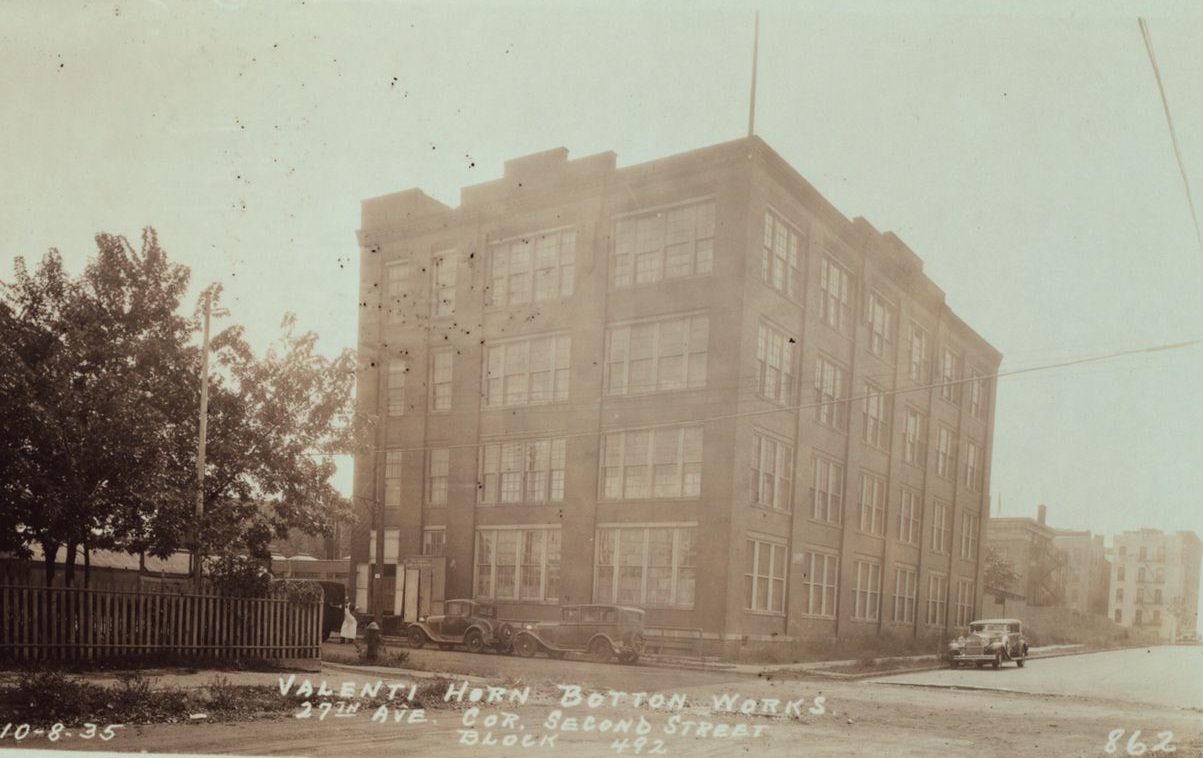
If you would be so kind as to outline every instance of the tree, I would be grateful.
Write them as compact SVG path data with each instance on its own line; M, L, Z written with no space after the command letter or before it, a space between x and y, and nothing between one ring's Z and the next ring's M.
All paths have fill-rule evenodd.
M1017 581L1018 577L1013 565L994 544L988 544L985 553L984 576L984 586L987 592L1010 592L1013 584Z
M1179 595L1169 600L1166 607L1167 613L1174 621L1173 634L1177 636L1182 634L1195 632L1197 619L1192 612L1191 606L1186 600L1185 595Z
M86 567L89 550L103 548L164 556L190 545L195 519L200 350L195 344L199 318L179 313L190 272L168 260L152 228L145 231L137 251L123 236L97 235L98 253L78 279L69 278L56 251L50 251L32 273L18 260L13 284L0 284L0 527L0 548L27 554L29 544L40 543L47 557L47 579L53 579L54 557L61 545L67 547L66 582L72 584L77 553L82 548ZM322 535L349 512L348 503L328 484L335 467L330 456L346 448L357 426L350 409L355 366L350 350L331 360L317 353L315 333L295 334L295 319L288 316L280 343L256 359L239 326L227 329L213 340L215 363L211 388L210 441L200 536L202 549L210 554L265 561L270 540L293 529ZM214 564L235 566L237 559Z
M310 534L327 534L337 522L350 519L349 502L328 483L335 467L331 456L348 448L356 432L356 420L351 411L356 364L349 349L332 360L316 352L317 334L295 332L295 316L284 318L281 340L258 359L253 353L240 326L230 327L214 337L212 344L215 368L210 381L209 427L203 517L200 531L202 551L221 559L215 564L243 571L232 554L267 561L271 539L286 537L291 529ZM161 554L187 544L194 501L177 501L159 511L152 528L153 552ZM173 428L174 490L195 493L194 459L198 429L195 413ZM182 389L185 396L195 397L194 381Z
M53 577L53 558L60 546L67 547L66 582L72 583L78 549L127 547L119 523L136 519L157 500L154 484L161 475L161 426L168 411L156 400L191 326L175 313L189 277L186 269L168 262L152 229L147 229L137 250L123 237L101 234L96 237L98 252L78 280L70 280L56 251L51 251L32 274L18 260L15 284L3 286L6 306L3 341L13 340L6 378L27 410L23 415L6 408L6 428L10 419L18 433L6 465L13 479L7 493L14 506L2 522L7 541L40 542L47 557L47 578Z
M1065 590L1064 574L1067 564L1067 556L1065 552L1055 547L1051 540L1039 539L1033 542L1029 559L1028 572L1029 587L1027 589L1029 604L1037 606L1059 606L1064 604Z

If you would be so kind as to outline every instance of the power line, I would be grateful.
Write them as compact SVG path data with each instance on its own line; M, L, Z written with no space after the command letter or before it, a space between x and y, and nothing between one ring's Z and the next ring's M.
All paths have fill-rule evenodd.
M1152 45L1151 38L1146 21L1143 17L1138 19L1139 26L1153 71L1162 103L1173 148L1184 186L1186 198L1200 250L1203 254L1203 237L1195 208L1189 183L1166 94L1159 68Z
M1178 350L1203 344L1203 337L1185 341L1120 350L1098 355L968 377L949 381L939 381L903 388L870 393L882 396L896 396L927 391L948 386L962 385L981 380L1006 378L1028 374L1102 362L1135 355ZM748 411L743 411L640 425L627 429L602 429L580 432L567 432L556 429L544 429L521 433L522 440L550 436L563 439L593 437L624 431L638 431L676 427L814 409L821 406L859 401L869 397L870 392L834 400L808 402ZM467 443L411 447L389 447L376 452L418 453L438 449L475 449L486 445L500 443L502 439ZM537 410L554 411L559 403L547 406L531 406Z

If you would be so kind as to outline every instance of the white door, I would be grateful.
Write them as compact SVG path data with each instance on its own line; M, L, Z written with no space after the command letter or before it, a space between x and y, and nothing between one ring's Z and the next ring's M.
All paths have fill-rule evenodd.
M416 621L419 614L419 599L420 573L418 568L404 568L404 584L408 591L404 595L403 616L404 621Z

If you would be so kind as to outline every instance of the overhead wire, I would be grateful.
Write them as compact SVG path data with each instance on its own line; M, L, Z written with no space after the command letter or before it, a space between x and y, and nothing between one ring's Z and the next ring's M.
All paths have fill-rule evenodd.
M978 381L1003 379L1082 365L1093 364L1130 356L1179 350L1203 344L1203 337L1183 341L1118 350L1098 355L1081 357L1050 363L999 371L946 381L942 380L848 396L835 400L813 401L748 410L651 423L643 423L629 427L573 432L558 428L524 430L520 435L522 439L553 437L559 439L597 437L623 431L639 431L695 425L814 409L822 406L857 402L872 396L898 396L935 390L948 386L959 386ZM486 440L468 443L403 447L389 447L376 451L377 454L385 452L418 453L432 450L473 449L496 443L501 440ZM658 393L645 393L631 396L606 396L588 405L596 408L604 399L619 403L625 398L650 399ZM521 406L526 410L545 410L562 413L562 403ZM493 410L501 412L515 408L503 406ZM706 388L699 388L696 392L704 392Z
M1169 133L1176 160L1182 179L1189 211L1192 219L1200 252L1203 253L1203 234L1200 230L1200 226L1189 182L1182 155L1159 66L1156 59L1147 23L1143 17L1138 19L1139 26L1153 71L1165 115Z

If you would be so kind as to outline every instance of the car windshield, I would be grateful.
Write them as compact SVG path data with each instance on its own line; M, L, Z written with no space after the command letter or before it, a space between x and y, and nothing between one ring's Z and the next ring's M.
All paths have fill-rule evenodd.
M1007 631L1007 625L1002 623L990 623L988 624L970 624L970 632L984 633L999 633Z
M642 612L636 611L623 611L622 618L623 623L631 625L641 625L643 616Z

